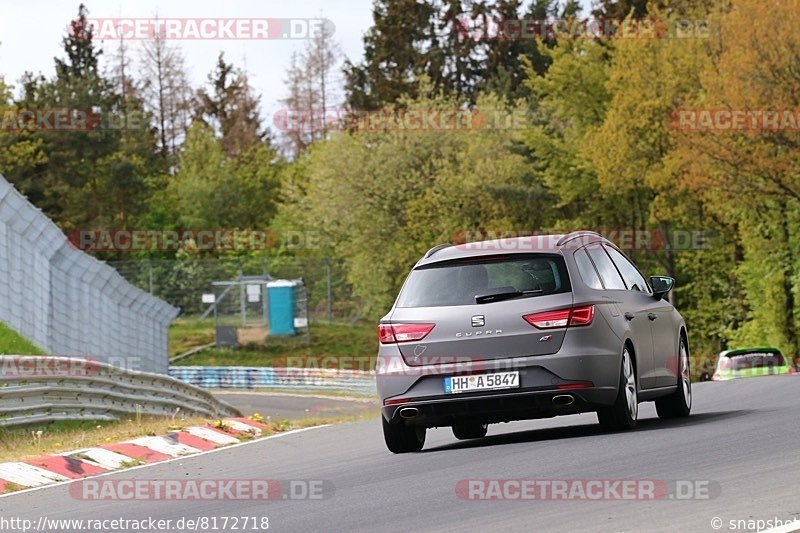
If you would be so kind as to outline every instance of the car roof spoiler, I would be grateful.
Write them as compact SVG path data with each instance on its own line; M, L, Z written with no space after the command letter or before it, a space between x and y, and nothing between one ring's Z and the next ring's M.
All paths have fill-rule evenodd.
M437 252L445 248L447 248L453 246L453 244L449 243L444 243L435 246L428 250L425 254L423 258L423 259L427 258L431 256Z
M561 246L568 242L577 238L584 237L596 237L600 240L606 240L603 236L596 232L592 231L580 230L582 231L574 231L562 237L557 241L556 245Z

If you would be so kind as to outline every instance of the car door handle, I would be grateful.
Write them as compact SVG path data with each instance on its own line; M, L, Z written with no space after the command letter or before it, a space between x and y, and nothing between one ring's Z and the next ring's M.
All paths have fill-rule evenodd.
M628 321L632 320L636 317L635 316L633 313L630 312L626 312L625 311L624 316Z
M652 321L656 320L658 317L658 315L654 313L649 313L648 316L649 320Z

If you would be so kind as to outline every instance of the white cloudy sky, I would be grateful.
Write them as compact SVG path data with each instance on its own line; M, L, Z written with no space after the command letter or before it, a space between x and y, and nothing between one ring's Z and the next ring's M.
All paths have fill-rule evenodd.
M362 54L362 35L370 27L372 0L84 0L92 18L122 17L143 18L157 15L162 18L329 18L336 26L335 37L347 58L358 60ZM0 0L2 11L0 18L0 73L8 83L15 83L26 70L50 77L54 73L53 56L62 55L61 40L66 32L66 25L77 13L80 0ZM303 41L295 40L226 41L214 40L204 41L179 41L186 57L190 78L196 86L202 82L213 67L219 51L224 51L228 60L246 68L256 89L262 96L263 113L268 120L280 106L278 100L285 95L283 80L292 52L303 48ZM103 46L110 52L116 43L108 42ZM588 6L589 0L582 0Z

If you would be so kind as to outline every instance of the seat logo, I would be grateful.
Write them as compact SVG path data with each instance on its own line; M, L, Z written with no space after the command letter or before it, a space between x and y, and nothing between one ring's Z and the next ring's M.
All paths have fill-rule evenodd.
M485 326L485 316L483 315L476 315L471 317L471 323L472 327L481 327Z

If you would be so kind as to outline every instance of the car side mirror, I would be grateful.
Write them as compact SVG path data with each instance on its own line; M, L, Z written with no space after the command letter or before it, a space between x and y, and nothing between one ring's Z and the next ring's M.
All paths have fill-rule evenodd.
M660 299L673 289L675 282L673 278L665 276L650 276L650 281L654 296L656 299Z

